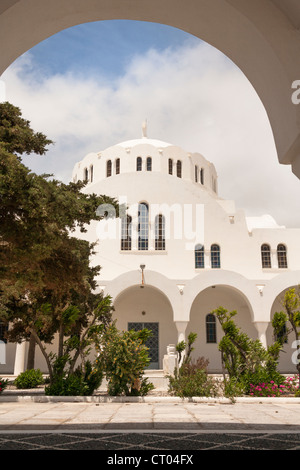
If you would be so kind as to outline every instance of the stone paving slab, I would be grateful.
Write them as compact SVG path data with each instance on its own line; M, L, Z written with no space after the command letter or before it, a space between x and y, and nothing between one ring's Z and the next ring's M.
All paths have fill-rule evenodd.
M74 430L87 431L134 430L195 431L199 432L210 430L233 431L261 431L300 432L300 404L291 402L269 403L258 402L254 403L196 403L184 401L172 404L164 401L143 403L117 402L102 403L86 402L38 402L27 400L22 400L15 402L0 402L0 432L25 430L29 431L43 430L54 431Z

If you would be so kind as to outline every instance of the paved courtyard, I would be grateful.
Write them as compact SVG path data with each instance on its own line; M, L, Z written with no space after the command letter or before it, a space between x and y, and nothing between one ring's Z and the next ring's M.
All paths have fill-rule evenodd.
M0 401L0 450L68 450L77 449L114 451L115 450L172 451L225 450L300 450L300 403L286 400L271 402L259 402L251 403L245 402L229 403L216 402L208 403L194 402L146 401L141 403L131 402L113 402L103 403L79 401L75 402L54 401L37 402L25 397L18 401Z

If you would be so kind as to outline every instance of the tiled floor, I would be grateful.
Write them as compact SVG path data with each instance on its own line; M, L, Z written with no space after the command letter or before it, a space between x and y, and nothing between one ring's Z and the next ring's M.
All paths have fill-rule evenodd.
M156 451L186 454L191 455L193 451L210 450L300 450L300 433L286 433L280 434L270 433L173 433L71 433L0 433L0 451L5 450L89 450L122 451L149 451L150 454Z

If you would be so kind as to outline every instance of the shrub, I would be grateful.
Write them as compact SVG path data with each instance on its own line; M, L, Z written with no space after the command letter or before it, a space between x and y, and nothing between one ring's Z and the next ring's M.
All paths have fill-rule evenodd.
M177 370L174 371L174 377L169 376L169 393L172 395L178 396L182 398L186 397L201 396L218 396L218 386L214 379L208 376L207 369L208 361L201 358L196 359L198 361L191 361L184 364Z
M250 383L250 392L249 392L251 396L268 397L276 397L288 394L295 394L296 397L298 393L298 385L296 377L289 377L284 380L284 382L279 384L273 381L271 381L268 383L263 382L256 385Z
M99 353L99 362L105 373L108 384L108 395L124 395L131 396L145 395L154 387L152 383L148 383L147 379L143 378L144 371L150 361L145 343L151 334L151 331L144 329L140 331L119 331L113 323L107 330L104 337L103 348Z
M4 391L8 384L8 380L6 380L0 377L0 394Z
M85 362L85 370L78 368L74 372L67 374L63 366L64 360L57 360L54 377L51 383L45 387L45 394L53 396L85 396L92 395L96 389L100 386L103 378L103 372L99 369L93 367L90 361Z
M43 384L44 380L41 372L40 369L29 369L19 374L17 378L15 379L14 384L18 389L28 389L35 388L39 385Z

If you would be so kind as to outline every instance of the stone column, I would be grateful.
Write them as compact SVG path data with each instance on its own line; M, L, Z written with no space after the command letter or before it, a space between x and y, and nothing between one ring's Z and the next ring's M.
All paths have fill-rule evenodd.
M188 322L186 321L175 321L176 329L177 327L178 337L178 342L185 341L185 334L186 328L188 324Z
M267 348L267 344L266 333L268 327L270 323L268 322L254 322L254 325L258 333L258 338L264 347Z
M21 343L17 343L16 350L15 360L14 369L14 375L17 376L21 373L25 371L25 362L26 346L26 342L24 341Z

